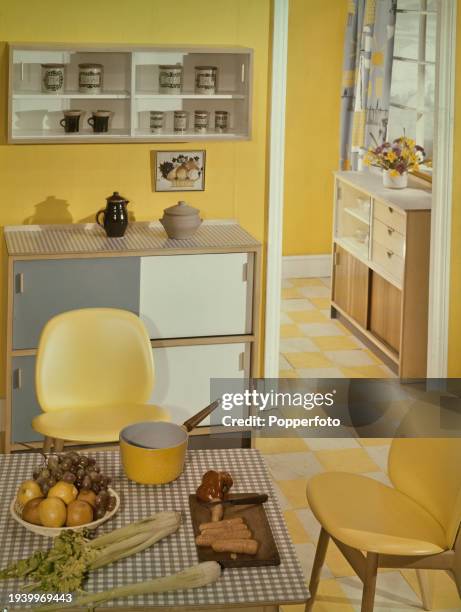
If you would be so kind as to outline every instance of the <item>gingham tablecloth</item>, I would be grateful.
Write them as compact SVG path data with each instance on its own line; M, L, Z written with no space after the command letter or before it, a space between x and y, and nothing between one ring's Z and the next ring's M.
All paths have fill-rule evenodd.
M235 492L248 492L269 493L269 501L264 505L281 559L281 565L272 567L225 569L219 581L205 588L121 599L106 603L101 606L123 609L129 606L211 606L217 609L221 605L293 603L305 601L308 596L303 573L290 538L264 461L258 450L251 449L195 450L188 453L184 474L175 482L160 486L144 486L128 481L123 472L117 451L93 453L101 467L102 471L113 478L113 486L121 496L121 507L115 517L99 529L98 534L119 527L161 510L182 511L182 523L178 531L147 550L92 573L85 587L87 591L99 591L176 572L198 562L188 504L188 496L196 490L203 473L209 469L228 470L233 474ZM16 560L27 557L36 550L49 547L49 539L33 534L22 527L9 516L9 505L22 481L31 477L34 467L41 462L40 455L26 453L0 456L0 504L0 567L2 568ZM0 604L6 604L8 593L21 592L21 582L0 580Z

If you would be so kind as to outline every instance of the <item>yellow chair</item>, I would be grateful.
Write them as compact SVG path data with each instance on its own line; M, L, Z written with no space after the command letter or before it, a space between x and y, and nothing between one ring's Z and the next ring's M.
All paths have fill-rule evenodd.
M362 612L373 611L378 568L413 568L417 570L425 610L431 609L431 595L427 573L420 570L437 569L449 570L453 576L461 597L461 439L393 439L389 457L389 475L393 488L365 476L340 472L322 473L309 480L307 487L307 498L313 513L321 525L321 529L310 582L310 598L306 606L306 612L311 610L316 596L321 572L330 538L334 541L363 583Z
M44 448L46 452L54 445L56 450L61 450L65 441L88 443L118 442L120 430L131 423L153 420L168 420L168 412L158 407L146 404L154 386L154 366L151 346L147 332L141 320L129 311L105 308L92 308L66 312L49 320L42 332L39 343L36 366L36 389L38 401L43 412L32 420L33 428L45 437Z

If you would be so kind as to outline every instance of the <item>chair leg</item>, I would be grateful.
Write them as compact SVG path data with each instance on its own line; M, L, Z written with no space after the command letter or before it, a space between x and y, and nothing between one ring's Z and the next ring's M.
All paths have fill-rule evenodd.
M421 598L424 610L428 611L432 610L433 598L433 587L432 580L433 576L429 570L418 570L417 568L416 572L421 595Z
M45 454L50 452L52 448L54 443L54 439L50 437L46 436L44 439L43 446L43 453L45 453Z
M321 571L324 564L330 536L322 527L320 533L313 565L309 586L310 598L307 602L305 609L305 612L310 612L313 606L317 592L319 584Z
M375 553L367 553L366 559L364 583L362 601L361 612L373 612L375 595L377 574L379 555Z
M55 439L54 442L55 453L56 452L62 452L64 448L64 440L59 439Z

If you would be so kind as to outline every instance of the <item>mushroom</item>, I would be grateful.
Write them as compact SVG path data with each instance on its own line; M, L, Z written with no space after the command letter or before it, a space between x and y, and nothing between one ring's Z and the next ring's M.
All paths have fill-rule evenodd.
M198 498L199 499L205 502L215 502L223 500L233 484L233 480L231 476L228 472L210 470L203 475L201 484L198 488L196 493ZM222 519L224 511L222 504L214 504L211 509L211 516L212 522L216 522Z

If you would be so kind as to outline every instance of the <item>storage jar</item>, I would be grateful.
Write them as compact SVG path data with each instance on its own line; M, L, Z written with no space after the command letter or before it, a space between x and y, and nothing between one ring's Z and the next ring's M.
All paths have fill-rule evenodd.
M200 133L206 133L208 129L209 116L207 111L196 110L194 114L194 124L195 132Z
M159 134L163 132L164 118L164 111L150 111L150 126L151 132L155 134Z
M92 94L94 95L102 93L103 83L103 65L95 63L83 63L79 65L79 89L80 93Z
M172 95L173 94L180 94L182 89L182 79L183 67L179 64L174 65L159 65L159 92L162 94Z
M65 68L64 64L53 63L41 64L42 70L42 90L44 93L57 94L63 93L64 89L64 82Z
M227 111L223 111L217 110L215 113L215 131L218 133L222 133L227 132L228 128L228 120L229 114Z
M188 117L188 111L174 111L174 133L185 133L187 129Z
M213 95L216 93L217 77L217 66L195 66L195 93L198 94L209 95Z

